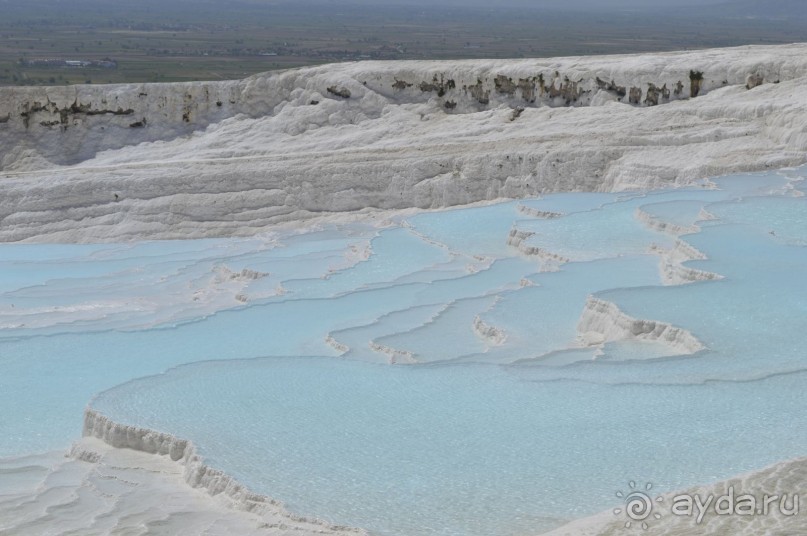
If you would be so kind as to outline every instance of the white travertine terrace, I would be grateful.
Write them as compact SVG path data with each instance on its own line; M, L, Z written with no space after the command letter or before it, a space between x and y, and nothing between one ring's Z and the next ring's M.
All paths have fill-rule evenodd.
M370 349L376 352L387 356L389 364L416 364L418 362L413 353L405 350L401 350L389 347L373 341L372 340L369 344Z
M658 341L663 342L682 354L691 354L704 349L703 344L687 330L662 322L634 318L624 313L613 303L590 295L586 303L577 327L581 340L588 345L599 344L610 341L630 340Z
M651 251L660 256L659 270L662 281L665 285L677 285L700 281L721 279L722 275L711 272L697 269L684 265L687 261L707 259L705 255L683 240L679 238L676 239L672 248L667 249L656 246L651 246Z
M473 329L475 334L489 344L495 346L503 344L507 338L507 334L501 329L486 323L481 319L479 315L475 315L473 322Z
M514 226L508 234L507 245L515 248L521 253L527 256L533 256L539 259L549 267L555 267L570 261L570 259L547 250L541 247L528 245L523 242L535 234L530 231L520 230Z
M637 208L635 212L636 218L650 228L662 232L664 232L675 235L680 235L698 232L699 228L696 224L688 225L681 225L665 221L654 216L639 208Z
M353 63L269 73L234 82L52 88L0 88L0 241L83 241L247 235L274 223L350 211L437 207L566 190L610 191L686 184L703 176L803 164L807 147L807 44L674 53L537 60ZM153 461L85 438L73 452L72 467L109 459L121 478L143 478L139 492L120 504L132 505L171 489L186 502L165 517L174 524L194 515L222 527L220 533L253 533L345 534L357 531L291 516L269 498L253 494L226 474L206 467L189 442L149 430L116 424L88 409L84 433L114 446L155 454ZM587 345L625 339L659 340L686 354L704 347L691 333L665 323L631 318L608 301L590 298L577 327ZM682 265L703 255L680 240L671 251L660 251L662 278L670 285L720 276ZM804 481L804 459L739 478L742 482L788 490ZM608 512L606 517L578 522L562 534L618 534L625 524ZM545 261L566 261L522 242L528 235L514 227L507 243ZM737 518L714 518L710 529L714 534L768 529L757 525L731 527ZM266 274L224 268L214 274L223 282L243 283ZM372 342L370 347L395 362L416 363L414 354ZM496 345L506 334L475 317L475 333ZM75 484L80 503L105 476L92 474ZM658 525L658 534L689 534L685 520L671 519ZM182 482L215 494L215 509L209 498L183 493ZM347 263L367 258L370 246L345 257ZM676 234L690 231L662 223L658 229ZM330 336L327 342L342 353L351 349ZM522 206L525 216L555 217ZM155 466L169 484L149 479ZM47 510L24 521L43 524ZM233 507L257 518L232 516Z
M279 505L267 503L262 508L247 510L248 503L241 503L223 493L212 495L206 489L189 487L185 477L185 467L166 456L159 456L131 449L117 449L93 437L85 437L74 445L69 454L55 452L0 460L0 468L4 477L4 492L0 499L0 533L9 534L179 534L191 536L300 536L357 534L351 529L339 529L291 515Z
M540 59L345 63L263 74L242 81L37 88L0 88L0 240L80 241L246 235L273 223L348 211L457 205L484 200L570 190L608 191L682 184L706 176L803 164L807 137L803 114L807 101L807 44L634 55Z
M216 501L208 500L209 516L214 522L218 516L229 522L249 526L252 534L341 535L362 535L365 531L342 526L332 526L318 520L308 519L294 515L285 510L282 504L268 497L254 493L228 475L205 464L192 442L163 433L147 429L116 423L88 407L85 413L83 434L86 438L74 446L70 455L73 459L94 463L102 462L107 450L91 439L98 439L105 444L124 451L129 450L154 455L140 460L148 471L135 471L136 466L129 469L135 474L151 471L173 474L175 470L168 461L175 462L175 467L181 470L183 481L192 488L204 490ZM173 484L174 489L160 489L188 497L188 491L175 483L176 477L169 482L155 482L161 479L153 477L138 485L161 485L167 487ZM189 504L178 505L177 512L168 512L182 518L194 514L190 500L186 499ZM225 525L220 528L220 532L206 532L202 530L200 534L228 534L227 530L234 529ZM176 527L184 534L192 534L180 519ZM161 514L160 509L155 507L155 516ZM127 506L135 507L136 503L132 500ZM162 471L153 469L155 465L162 467ZM80 489L83 484L72 484ZM125 517L125 512L119 512L120 517Z
M527 206L528 205L518 204L517 209L520 213L533 218L547 219L551 219L561 217L565 214L557 212L540 210Z

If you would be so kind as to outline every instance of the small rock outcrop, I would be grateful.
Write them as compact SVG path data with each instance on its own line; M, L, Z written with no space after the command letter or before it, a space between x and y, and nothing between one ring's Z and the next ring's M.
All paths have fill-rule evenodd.
M327 87L327 92L331 94L342 98L347 99L351 97L351 92L347 88L334 86Z
M749 75L746 80L746 88L750 90L763 84L764 82L764 77L759 74L755 73Z

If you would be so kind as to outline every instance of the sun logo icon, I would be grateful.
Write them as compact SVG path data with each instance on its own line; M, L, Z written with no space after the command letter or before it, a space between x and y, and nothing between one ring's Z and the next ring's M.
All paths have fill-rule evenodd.
M657 512L653 512L654 500L649 496L653 485L650 483L646 483L643 491L638 489L635 481L629 481L629 492L616 491L616 496L624 500L625 505L624 508L618 508L614 509L614 514L619 515L624 511L628 519L625 524L625 528L631 528L634 523L640 523L641 529L646 529L650 526L647 521L650 517L657 520L663 516ZM656 496L655 502L662 502L664 497Z

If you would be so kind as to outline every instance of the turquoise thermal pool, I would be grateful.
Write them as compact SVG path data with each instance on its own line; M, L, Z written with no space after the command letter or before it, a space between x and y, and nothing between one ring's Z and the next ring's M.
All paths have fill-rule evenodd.
M383 229L360 222L323 225L305 232L277 231L249 238L82 245L0 244L0 458L66 448L80 435L86 406L116 422L191 439L206 462L257 492L281 500L291 512L384 535L509 535L537 533L614 506L614 493L631 480L652 481L660 493L714 481L804 454L807 441L807 361L803 338L807 328L807 200L802 169L710 179L690 188L641 193L549 195L540 199L396 216Z

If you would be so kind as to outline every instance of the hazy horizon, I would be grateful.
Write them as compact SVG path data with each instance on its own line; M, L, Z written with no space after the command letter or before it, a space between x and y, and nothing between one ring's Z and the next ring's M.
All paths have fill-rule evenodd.
M770 0L764 4L750 0L680 0L676 3L650 4L637 0L504 0L494 4L481 0L290 0L73 0L0 0L0 85L51 85L239 79L255 73L307 65L360 60L466 59L581 56L807 42L807 6L799 0ZM65 61L86 62L87 68L67 69Z
M428 0L173 0L142 0L128 5L117 0L8 0L0 0L7 12L22 11L36 7L65 8L63 15L68 15L77 6L107 7L113 10L130 10L133 14L145 9L170 11L179 7L192 6L209 10L222 8L222 14L245 7L252 9L264 7L274 9L326 6L330 8L365 6L369 8L409 8L439 10L453 9L462 10L517 10L567 12L585 12L595 14L634 12L649 15L656 13L681 17L693 16L758 18L762 19L807 18L807 4L800 0L769 0L763 3L756 0L679 0L660 4L649 3L645 0L562 0L502 0L492 3L488 0L444 0L438 3ZM193 19L193 10L182 13ZM39 16L48 16L45 12Z

